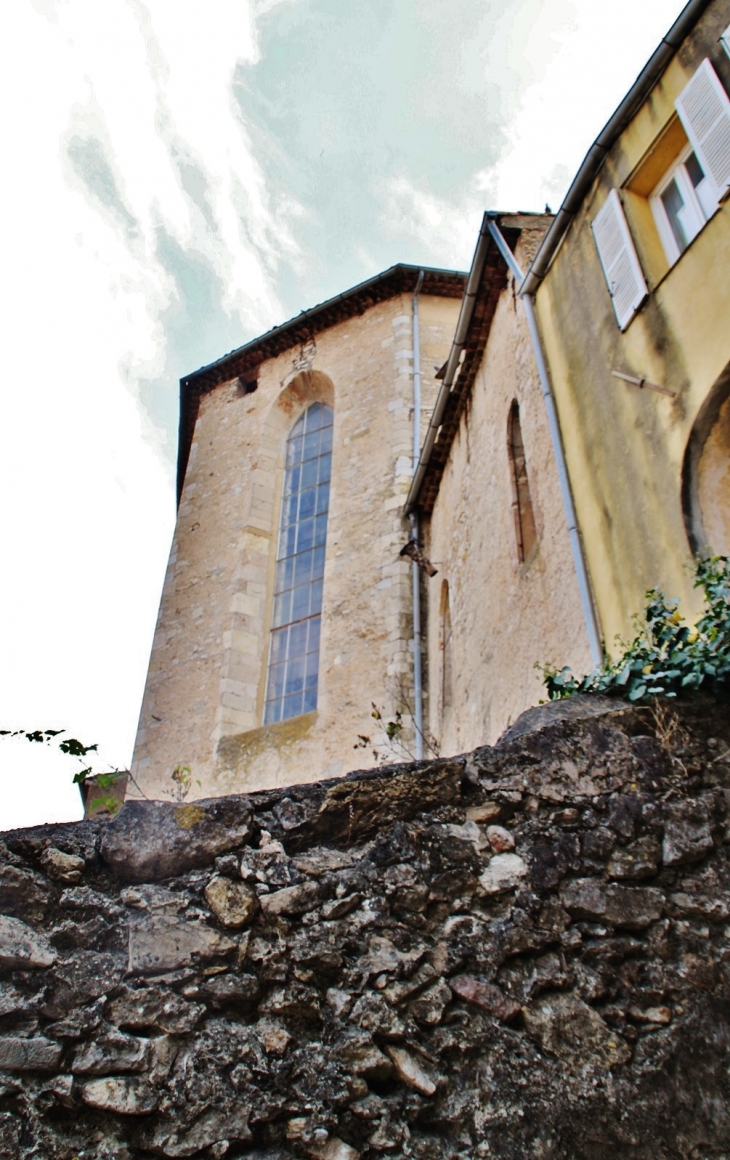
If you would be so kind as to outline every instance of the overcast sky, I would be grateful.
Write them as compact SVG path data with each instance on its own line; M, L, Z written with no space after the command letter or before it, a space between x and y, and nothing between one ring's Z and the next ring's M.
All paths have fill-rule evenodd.
M555 210L584 153L682 7L677 0L513 0L4 0L0 6L0 82L2 93L2 418L0 422L0 498L3 562L0 572L0 728L66 728L117 765L130 759L173 520L178 378L298 312L399 261L468 268L483 209ZM0 829L81 816L71 758L0 738Z

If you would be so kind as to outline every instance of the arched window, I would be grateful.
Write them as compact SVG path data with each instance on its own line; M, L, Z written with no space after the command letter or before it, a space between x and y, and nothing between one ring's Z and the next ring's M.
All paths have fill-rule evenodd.
M519 559L521 563L525 561L536 542L537 536L526 465L525 452L521 429L519 406L517 402L513 401L510 411L508 426L508 450L512 477L513 509Z
M276 568L272 628L264 723L273 723L311 711L317 706L320 628L332 450L333 413L330 407L317 401L309 407L294 425L287 440L286 467Z
M452 629L448 581L444 580L442 586L440 608L440 647L442 655L441 662L441 690L442 728L453 703L453 664Z

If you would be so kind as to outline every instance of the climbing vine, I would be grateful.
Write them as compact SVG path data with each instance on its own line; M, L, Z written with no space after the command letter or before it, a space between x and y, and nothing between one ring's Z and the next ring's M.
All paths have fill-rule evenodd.
M703 687L716 693L727 690L730 679L730 561L721 555L697 560L694 587L704 589L705 612L694 626L687 624L680 613L677 600L668 600L659 589L646 592L646 608L636 636L631 642L621 641L622 651L619 658L578 679L568 667L559 670L549 666L540 666L549 700L558 700L579 693L597 693L625 698L633 702L642 702L658 696L675 698L683 693Z

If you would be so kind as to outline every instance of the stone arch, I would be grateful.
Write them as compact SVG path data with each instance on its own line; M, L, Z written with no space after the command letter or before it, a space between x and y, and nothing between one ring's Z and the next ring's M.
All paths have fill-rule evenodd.
M730 362L712 387L694 422L685 451L682 473L682 503L685 526L691 549L694 554L705 554L709 551L730 556Z
M263 428L264 437L272 438L279 441L287 436L291 428L303 411L314 402L318 401L326 404L334 409L334 385L330 377L322 371L312 370L304 370L295 375L288 383L273 402Z

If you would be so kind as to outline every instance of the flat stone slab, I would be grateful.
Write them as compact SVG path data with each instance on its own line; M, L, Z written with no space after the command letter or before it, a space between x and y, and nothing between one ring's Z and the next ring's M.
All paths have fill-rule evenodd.
M128 969L130 974L158 974L189 966L197 962L226 954L234 949L237 944L219 932L204 925L166 916L154 916L129 926L129 952Z
M0 966L8 968L25 969L38 969L52 966L57 958L56 952L46 937L38 933L19 919L0 915Z
M185 804L177 804L149 801L129 801L105 828L100 843L101 856L119 879L127 882L150 883L210 865L216 857L244 844L251 834L252 809L248 798L233 796Z

